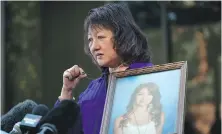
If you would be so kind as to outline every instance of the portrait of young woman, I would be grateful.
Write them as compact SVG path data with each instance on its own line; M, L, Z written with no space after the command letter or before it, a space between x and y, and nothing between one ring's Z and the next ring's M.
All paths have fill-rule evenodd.
M150 73L146 73L145 70L151 70L157 66L152 67L144 68L141 74L138 70L132 70L127 71L120 73L116 73L112 75L108 93L107 94L107 98L104 110L102 128L100 133L113 134L167 134L176 133L181 131L181 121L180 121L183 116L182 111L181 113L182 105L181 98L183 97L182 92L183 91L181 81L182 74L180 69L160 71ZM126 75L130 72L132 73L134 71L135 74ZM174 80L168 78L173 78ZM168 65L165 67L169 67Z
M114 133L115 134L148 134L146 133L153 134L162 134L162 130L164 122L164 114L162 111L162 107L160 101L161 96L159 91L159 87L154 83L148 82L150 83L144 83L137 86L130 98L130 100L127 106L127 112L123 115L117 118L115 122Z

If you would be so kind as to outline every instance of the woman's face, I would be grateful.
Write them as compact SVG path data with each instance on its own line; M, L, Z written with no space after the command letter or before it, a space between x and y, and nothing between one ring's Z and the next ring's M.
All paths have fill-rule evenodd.
M147 88L144 88L142 89L137 93L136 98L136 104L140 106L148 106L151 102L153 98L153 96L152 96Z
M113 39L113 35L112 31L107 29L101 28L90 28L88 33L88 37L89 47L91 54L92 54L94 59L96 60L99 65L100 66L104 67L108 67L113 68L118 66L120 62L119 56L117 54L114 48L112 47L114 46Z

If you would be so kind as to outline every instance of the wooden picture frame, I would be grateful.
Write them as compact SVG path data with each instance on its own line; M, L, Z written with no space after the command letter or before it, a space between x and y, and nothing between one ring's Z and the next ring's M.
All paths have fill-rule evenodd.
M173 133L182 134L183 130L184 115L185 95L185 89L187 70L187 61L181 61L179 62L171 63L142 68L134 69L130 69L125 71L112 73L109 75L109 79L107 95L106 99L101 127L100 134L119 134L118 131L122 134L129 133L129 131L135 134L137 133L142 134L154 134L171 134ZM141 110L140 109L145 108L145 110L151 113L147 113ZM137 130L132 130L136 125ZM146 129L141 127L147 126ZM139 115L139 109L141 112ZM144 130L142 133L142 128ZM146 88L144 87L149 86Z

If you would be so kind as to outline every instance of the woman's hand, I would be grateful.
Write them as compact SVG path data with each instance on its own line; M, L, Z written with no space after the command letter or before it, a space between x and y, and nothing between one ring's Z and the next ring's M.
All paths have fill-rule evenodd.
M77 65L74 65L74 66L70 68L65 71L64 70L63 77L63 85L60 97L59 98L60 100L67 99L72 99L73 95L72 97L72 89L74 89L81 79L86 77L87 76L85 72L83 71L84 70Z

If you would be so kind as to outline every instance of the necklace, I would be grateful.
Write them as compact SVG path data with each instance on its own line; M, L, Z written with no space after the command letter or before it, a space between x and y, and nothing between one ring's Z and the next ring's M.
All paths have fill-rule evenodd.
M133 113L135 120L138 132L140 134L140 130L138 126L138 124L135 113L134 114L134 110ZM144 133L141 134L145 134L148 128L148 126L147 126L144 132Z
M110 73L117 72L117 71L120 67L124 67L128 68L127 65L126 67L124 63L123 63L118 66L114 68L110 68Z

